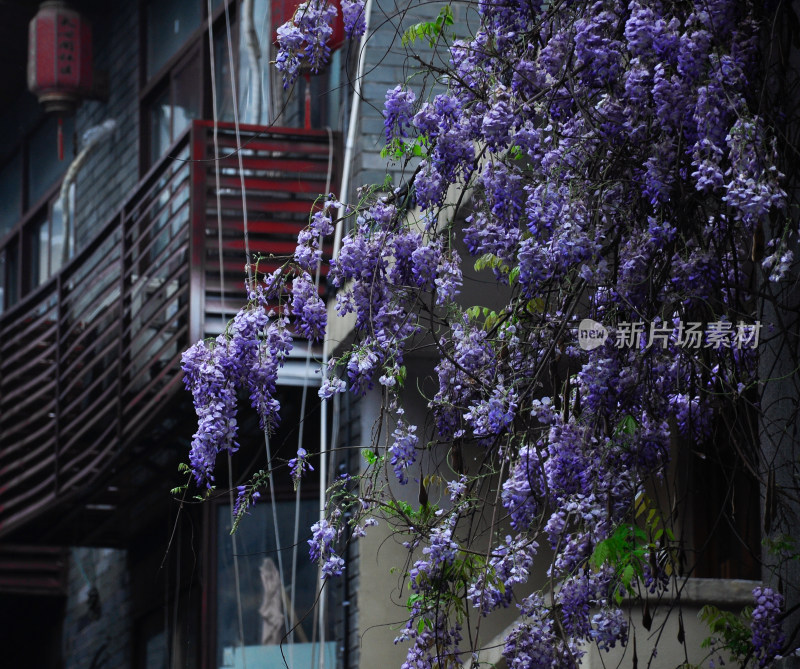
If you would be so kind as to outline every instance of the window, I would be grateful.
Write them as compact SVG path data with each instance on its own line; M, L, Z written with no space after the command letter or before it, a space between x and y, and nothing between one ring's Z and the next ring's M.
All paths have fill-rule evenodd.
M64 240L64 231L61 201L57 198L47 203L39 217L27 226L24 234L26 258L26 292L35 288L42 284L60 269L63 260Z
M59 192L59 183L75 154L74 119L47 117L19 141L0 167L0 312L12 306L23 296L43 283L59 270L63 261L64 228L60 205L57 201ZM63 140L59 147L59 131Z
M318 653L318 646L312 644L314 636L314 607L319 579L316 565L310 561L305 540L309 528L319 517L319 501L315 498L300 500L299 526L301 530L295 581L291 579L292 551L295 517L295 502L292 498L275 502L282 557L279 562L273 526L273 509L268 500L259 500L242 523L236 538L240 580L239 599L236 594L232 546L230 535L230 506L224 505L217 506L217 649L216 668L223 669L242 666L238 619L238 601L241 600L244 637L245 659L248 666L282 666L281 644L286 634L286 625L295 626L293 646L283 646L283 654L294 654L294 666L311 666L312 652ZM328 630L326 648L326 666L335 667L335 648ZM282 580L279 568L281 563L284 571ZM294 583L294 603L292 607L292 587Z
M22 213L22 165L21 154L18 150L0 170L0 239L4 238L13 228L20 218Z
M700 577L760 580L760 567L760 512L759 489L756 481L743 466L740 455L722 434L717 439L700 447L693 463L692 482L693 536L697 559L694 575Z
M150 0L146 7L146 69L148 81L157 74L187 41L201 24L203 17L203 7L205 3L198 0Z
M200 84L202 78L201 51L198 44L167 77L164 83L148 106L151 142L149 147L151 162L162 156L172 144L190 124L192 120L202 117L202 90Z
M231 511L227 495L221 496L212 509L211 520L212 554L208 556L214 572L213 612L209 623L216 633L209 666L219 669L283 666L282 653L293 660L290 666L312 667L312 654L318 658L319 650L315 605L320 580L317 565L310 560L307 542L310 526L319 519L320 510L318 473L320 469L317 460L301 485L298 503L284 463L296 453L302 402L302 387L279 386L276 397L281 404L282 421L270 441L275 469L275 504L273 508L270 491L262 491L261 497L243 519L235 535L237 564L230 535ZM243 410L240 416L240 450L233 459L235 485L247 479L239 469L248 463L256 468L264 466L264 443L254 416ZM316 388L308 388L303 446L311 453L318 452L320 417ZM336 645L333 641L333 626L329 618L326 628L325 661L327 667L336 668ZM292 574L295 521L298 525L297 567L294 580ZM289 645L284 637L294 626L294 643ZM241 606L243 637L240 641L239 612ZM220 482L228 479L221 470L218 475ZM237 593L235 568L240 576Z
M19 299L19 273L18 250L18 240L15 236L0 252L0 267L3 267L0 276L0 313L4 312L4 308L13 306Z
M208 88L205 84L208 58L207 34L205 30L207 18L207 2L203 0L148 0L144 8L145 39L144 68L146 79L142 96L142 115L146 128L143 144L144 168L148 168L159 159L189 126L192 120L204 117ZM222 7L221 0L213 0L212 11Z

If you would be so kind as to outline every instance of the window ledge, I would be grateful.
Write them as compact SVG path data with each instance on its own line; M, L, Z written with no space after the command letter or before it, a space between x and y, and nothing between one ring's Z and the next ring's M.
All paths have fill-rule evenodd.
M689 578L681 590L681 601L685 603L712 604L728 606L744 606L752 603L752 589L763 584L759 581L739 579Z
M682 605L699 606L710 604L718 605L723 608L737 608L753 604L752 591L755 587L763 585L761 581L738 579L696 578L690 578L682 585L680 599ZM513 630L519 621L513 622L491 640L480 654L482 667L485 663L496 663L500 666L505 667L502 655L505 639ZM472 669L473 665L471 657L465 664L465 669ZM629 604L635 604L635 600L628 600Z

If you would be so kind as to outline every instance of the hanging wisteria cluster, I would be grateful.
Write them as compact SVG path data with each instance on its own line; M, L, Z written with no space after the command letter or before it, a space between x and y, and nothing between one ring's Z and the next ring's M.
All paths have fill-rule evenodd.
M410 552L408 619L397 641L410 644L404 669L451 668L477 656L484 643L474 622L500 608L517 607L520 617L504 642L509 667L576 667L591 643L606 652L632 638L630 604L639 597L664 596L685 569L669 511L650 494L667 480L673 449L695 449L714 437L717 418L727 408L744 412L754 387L759 330L752 297L759 283L785 281L791 272L797 232L790 227L774 138L756 110L759 26L749 4L730 0L579 0L545 3L480 0L480 27L471 38L453 40L438 23L438 42L449 50L449 66L435 72L444 85L432 92L402 83L385 94L385 135L396 156L418 156L409 184L346 211L353 224L329 266L338 315L353 317L355 344L329 364L320 394L382 392L387 440L370 450L368 470L337 485L329 519L314 525L310 551L328 576L347 568L336 546L350 533L360 537L379 518L406 535ZM213 346L199 343L183 359L200 421L189 458L199 484L211 481L215 454L236 448L235 393L247 390L266 430L276 424L275 377L290 345L290 331L316 340L325 336L326 310L311 279L339 203L330 198L314 215L286 269L249 288L251 301ZM289 85L304 61L314 70L325 62L333 9L324 1L308 0L279 32L278 67ZM753 657L764 667L783 650L779 594L758 589L753 620ZM421 345L435 357L432 377L420 380L432 419L427 425L414 425L403 402L409 354ZM472 305L465 284L467 254L482 278L497 284L503 306ZM344 0L347 33L355 37L364 31L363 3ZM400 504L391 494L393 485L418 485L420 507ZM603 339L584 346L583 319L603 327ZM547 573L548 592L531 591L530 575ZM310 456L303 450L292 463L292 475L300 476ZM437 505L429 500L432 485L444 491ZM267 313L276 299L284 303L279 316Z

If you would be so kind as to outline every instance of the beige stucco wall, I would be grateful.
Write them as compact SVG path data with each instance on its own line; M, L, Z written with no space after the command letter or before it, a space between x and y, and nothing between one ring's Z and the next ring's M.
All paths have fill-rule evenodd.
M681 591L681 606L685 639L685 645L678 642L679 622L677 602L668 598L662 600L657 607L651 602L652 625L649 631L642 627L643 604L639 602L629 602L627 608L636 631L632 633L626 648L618 647L607 652L598 650L597 646L588 646L580 666L584 669L606 669L610 667L633 667L634 636L638 666L653 669L674 669L686 663L699 664L707 659L707 651L701 647L703 640L709 636L708 628L697 617L704 604L713 604L723 609L735 611L752 604L752 590L758 583L753 581L710 579L687 579ZM508 665L502 657L503 640L517 622L514 622L495 637L479 658L482 663L488 663L498 669L506 669ZM653 650L657 645L657 653L653 658ZM466 663L466 669L470 669L472 663ZM734 666L726 659L727 666Z

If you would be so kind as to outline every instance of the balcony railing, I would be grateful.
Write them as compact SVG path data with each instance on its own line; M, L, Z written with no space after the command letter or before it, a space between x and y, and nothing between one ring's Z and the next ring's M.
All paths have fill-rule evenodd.
M212 123L198 120L141 182L106 227L61 272L0 317L0 537L57 508L81 499L146 431L152 430L167 402L181 387L180 354L193 340L221 332L224 323L244 301L244 211L240 180L244 174L250 253L287 256L317 196L333 183L334 139L327 132L245 126L241 130L243 171L239 166L235 131L228 125L218 127L220 182L217 190ZM259 264L265 270L281 261L275 258ZM218 228L218 201L223 225Z

